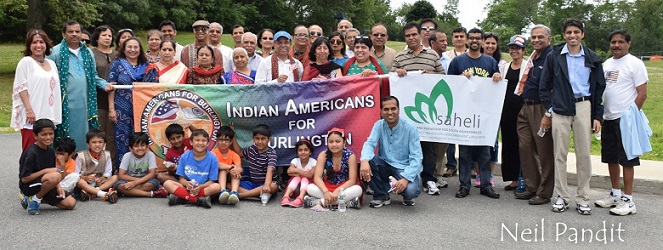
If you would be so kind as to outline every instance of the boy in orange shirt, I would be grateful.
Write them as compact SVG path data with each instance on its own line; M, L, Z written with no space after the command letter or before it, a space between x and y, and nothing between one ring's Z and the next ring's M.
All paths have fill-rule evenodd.
M239 155L230 149L230 147L234 138L235 134L232 128L228 126L223 126L219 128L217 135L217 148L211 151L217 158L219 163L219 183L222 190L219 196L219 200L220 204L227 204L234 205L239 202L239 196L238 191L240 183L242 170L241 163L241 159ZM226 187L227 187L227 178L230 178L231 191L229 193Z
M69 193L73 192L76 185L80 178L76 172L75 174L76 166L76 161L72 158L75 154L76 144L74 140L68 137L56 139L54 148L56 153L56 167L62 176L62 180L59 184L65 192Z

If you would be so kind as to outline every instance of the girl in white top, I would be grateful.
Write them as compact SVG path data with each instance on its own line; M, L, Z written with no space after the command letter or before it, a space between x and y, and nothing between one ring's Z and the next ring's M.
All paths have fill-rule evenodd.
M21 59L17 65L13 87L12 96L12 110L11 127L17 130L21 130L22 138L22 149L24 150L36 141L33 135L32 128L34 122L39 119L44 118L51 120L56 125L61 123L62 112L60 83L58 71L54 62L44 57L49 54L52 47L52 42L46 34L42 30L34 29L28 32L23 53L25 57Z
M291 164L287 171L288 175L292 177L289 182L288 186L282 199L281 206L288 206L297 208L302 206L304 202L304 197L306 194L306 189L309 184L313 176L313 172L312 169L316 166L317 162L316 160L310 157L312 154L314 149L312 144L309 140L301 139L295 144L296 151L299 158L294 158L291 162ZM298 195L294 201L291 201L290 196L299 185L300 186L299 197Z

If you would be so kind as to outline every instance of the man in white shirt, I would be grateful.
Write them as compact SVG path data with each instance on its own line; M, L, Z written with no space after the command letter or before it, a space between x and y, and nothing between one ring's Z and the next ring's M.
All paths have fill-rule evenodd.
M263 58L255 53L255 52L257 44L257 37L254 33L250 32L245 32L242 36L241 40L243 47L247 52L248 56L248 67L252 70L257 70L262 59Z
M209 24L208 34L208 38L209 42L208 45L220 51L223 57L223 66L225 72L229 72L233 69L232 58L233 49L226 46L221 43L221 39L223 32L223 27L217 22L213 22Z
M304 70L302 64L296 59L290 56L289 55L290 48L292 41L291 35L285 31L279 31L274 35L275 47L275 52L271 55L262 60L257 70L256 75L255 83L275 83L296 82L300 81Z
M610 195L606 198L594 201L597 207L615 207L609 210L612 215L627 215L636 213L636 209L632 195L634 179L634 166L640 165L638 156L629 160L626 156L621 132L620 123L622 112L634 103L641 109L647 97L647 87L648 77L646 67L642 61L629 53L631 42L631 36L626 31L618 30L610 33L610 48L613 56L604 62L603 66L606 82L606 88L604 94L604 107L602 139L602 152L601 157L603 162L608 164L612 188ZM623 165L624 193L620 190L620 165Z

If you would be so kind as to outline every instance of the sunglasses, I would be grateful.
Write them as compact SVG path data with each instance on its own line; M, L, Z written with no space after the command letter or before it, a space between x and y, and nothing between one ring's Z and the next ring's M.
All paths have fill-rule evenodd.
M128 32L133 33L132 29L126 28L124 29L122 29L118 31L118 34L120 34L124 32Z
M86 44L90 44L90 40L88 39L81 39L81 43L82 42Z
M310 36L314 36L318 35L316 36L321 36L322 34L322 32L312 31L309 32Z
M260 39L265 40L274 40L274 38L272 37L263 37Z
M205 32L209 29L205 27L197 27L193 29L195 33L196 32Z
M421 29L427 31L431 31L435 29L433 26L422 26Z
M343 41L339 39L331 39L330 42L332 44L338 45L342 45L343 43Z
M295 34L295 37L307 37L310 35L303 33L299 33Z
M386 37L387 35L388 34L380 33L373 33L372 35L375 37Z

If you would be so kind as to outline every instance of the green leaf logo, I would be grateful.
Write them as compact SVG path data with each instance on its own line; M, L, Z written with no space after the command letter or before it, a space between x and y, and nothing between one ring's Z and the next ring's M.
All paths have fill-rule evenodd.
M438 98L442 95L445 99L448 107L447 114L447 121L450 119L453 108L453 97L449 86L444 79L441 79L432 90L429 96L421 93L417 92L414 99L415 103L415 106L407 106L403 108L408 118L417 123L425 123L434 124L438 114L435 104ZM424 113L422 104L426 104L428 107L428 114ZM418 117L414 117L416 113Z

